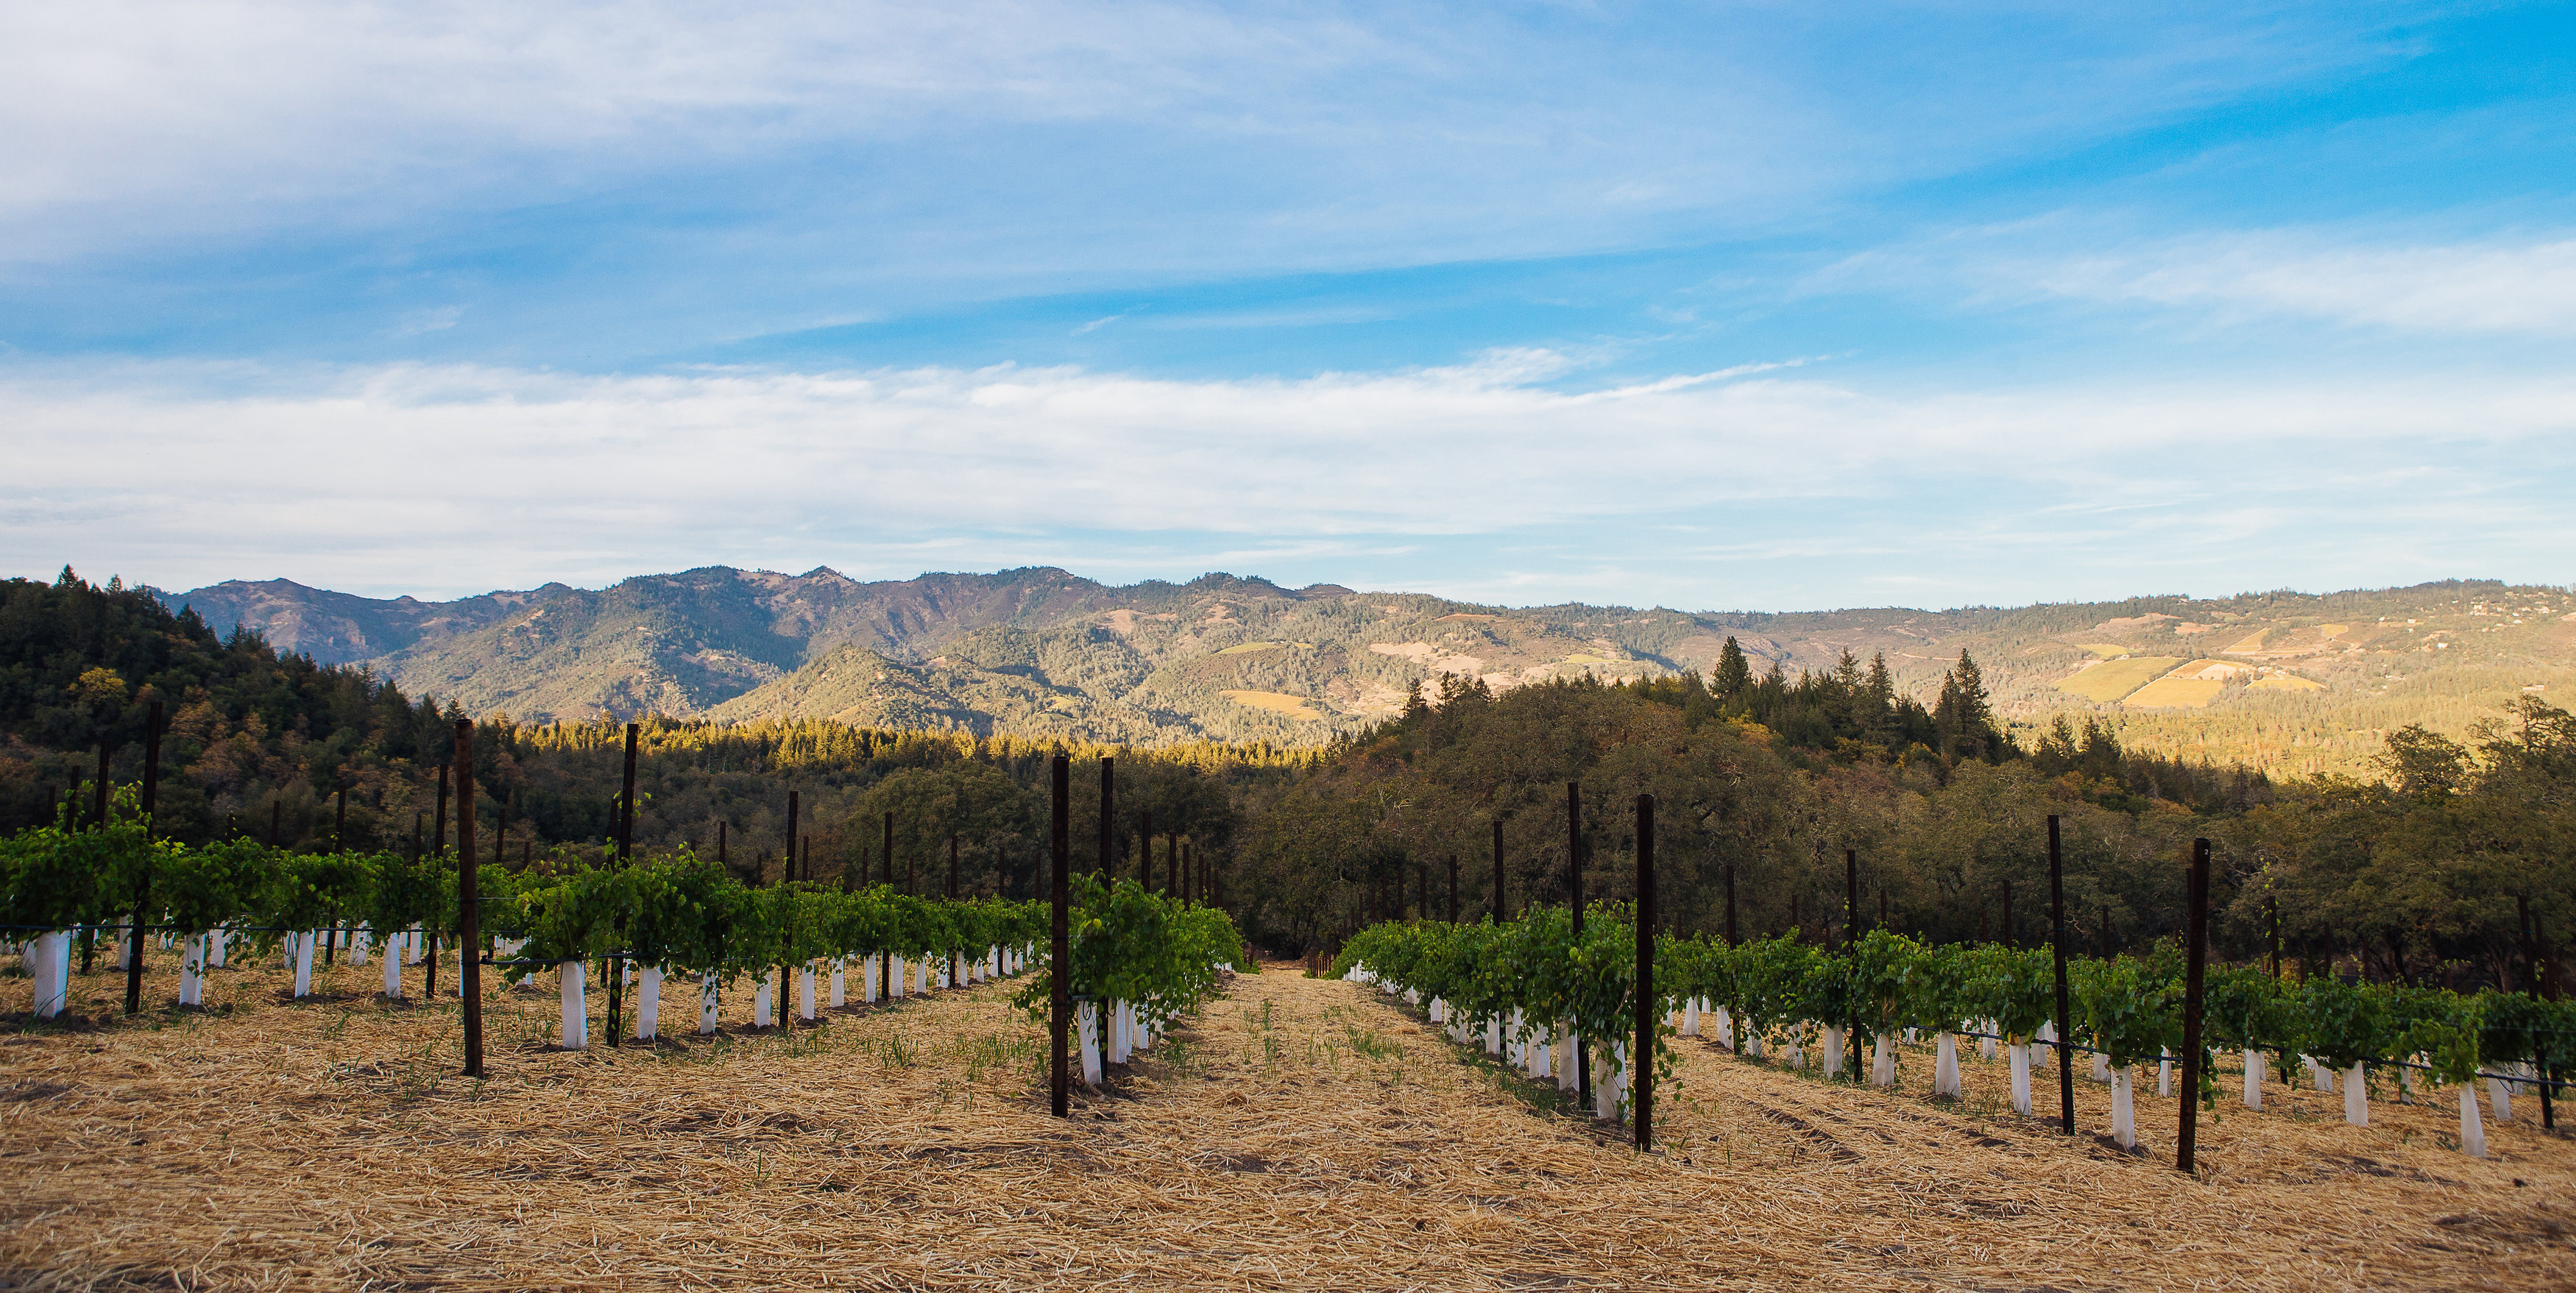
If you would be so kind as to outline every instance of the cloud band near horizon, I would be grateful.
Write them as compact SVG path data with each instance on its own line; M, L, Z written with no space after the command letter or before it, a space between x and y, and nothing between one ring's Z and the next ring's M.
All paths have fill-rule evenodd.
M369 595L451 596L558 580L578 584L717 563L901 578L927 570L1054 564L1105 579L1186 578L1210 569L1527 604L1569 600L1757 610L2109 598L2153 592L2374 586L2448 576L2564 582L2576 528L2555 487L2576 471L2576 380L2168 383L1889 394L1834 379L1830 363L1571 389L1564 355L1525 349L1454 367L1257 380L1163 380L1067 367L806 372L744 369L641 376L580 376L485 367L399 365L290 373L166 364L13 376L0 389L22 485L0 514L16 573L44 576L63 563L171 587L273 575Z

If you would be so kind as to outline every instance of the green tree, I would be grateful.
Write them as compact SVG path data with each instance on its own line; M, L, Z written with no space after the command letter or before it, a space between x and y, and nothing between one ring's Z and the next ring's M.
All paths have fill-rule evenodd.
M1735 700L1742 696L1751 683L1751 673L1748 662L1735 637L1727 636L1722 647L1719 661L1709 681L1710 690L1722 700Z

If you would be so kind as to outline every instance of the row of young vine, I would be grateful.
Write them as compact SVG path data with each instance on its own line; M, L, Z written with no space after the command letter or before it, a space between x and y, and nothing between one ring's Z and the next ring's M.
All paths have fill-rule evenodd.
M593 965L626 963L636 985L635 1038L657 1037L663 978L696 979L700 1032L715 1032L724 989L751 980L750 1023L769 1027L773 1006L795 991L801 1018L814 1019L820 982L829 982L828 1005L845 1006L853 968L860 1002L1017 975L1045 958L1048 904L991 898L925 899L880 886L849 890L800 882L753 887L685 849L603 868L547 859L521 871L493 863L476 867L478 956L514 983L553 970L563 997L563 1045L588 1046L587 986ZM402 964L454 948L463 926L456 860L360 852L298 853L243 839L190 847L151 838L129 799L103 828L34 827L0 841L0 922L28 959L40 1018L64 1009L74 937L103 934L121 964L136 922L182 947L178 1005L200 1006L205 973L225 966L236 943L259 955L284 955L299 997L310 991L316 947L343 946L362 965L372 944L382 949L386 997L403 996ZM1086 1005L1086 1073L1096 1082L1103 1049L1118 1063L1216 990L1223 972L1251 964L1227 914L1154 893L1131 880L1114 883L1076 876L1070 934L1071 992ZM1041 974L1017 1003L1043 1002L1050 982Z
M1872 1083L1893 1085L1897 1037L1930 1033L1936 1042L1934 1094L1961 1095L1956 1046L1961 1036L1994 1038L2010 1048L2014 1108L2030 1114L2033 1043L2055 1043L2056 983L2052 953L1997 944L1929 945L1882 928L1844 949L1822 949L1787 936L1732 945L1704 936L1658 936L1653 961L1658 1085L1672 1072L1671 1036L1707 1034L1744 1057L1776 1055L1801 1066L1816 1047L1829 1074L1860 1065L1866 1047ZM2348 1119L2366 1126L2372 1079L2410 1090L2415 1072L2459 1088L2463 1150L2483 1157L2483 1130L2471 1084L2486 1076L2500 1116L2509 1117L2509 1083L2535 1083L2576 1065L2576 1003L2485 991L2473 995L2328 978L2278 979L2254 966L2210 966L2204 982L2204 1049L2243 1052L2245 1104L2259 1110L2266 1059L2307 1066L2322 1087L2343 1078ZM1629 908L1594 906L1578 930L1566 908L1536 908L1507 923L1386 922L1365 928L1346 943L1332 971L1404 994L1460 1039L1515 1056L1525 1071L1572 1087L1589 1076L1599 1117L1623 1114L1635 1017L1636 933ZM2113 1136L2126 1146L2135 1143L2130 1088L2138 1066L2158 1063L2166 1079L2184 1047L2184 962L2180 948L2162 945L2147 957L2067 958L2070 1045L2095 1055L2095 1077L2113 1083ZM1569 1071L1576 1039L1589 1039L1590 1075ZM2201 1100L2215 1101L2216 1081L2204 1056Z

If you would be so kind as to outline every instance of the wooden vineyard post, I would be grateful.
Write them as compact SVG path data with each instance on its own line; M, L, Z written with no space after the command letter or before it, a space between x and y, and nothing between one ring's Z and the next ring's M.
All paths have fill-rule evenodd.
M1727 1014L1727 1021L1722 1037L1730 1053L1740 1058L1746 1054L1741 993L1731 991L1724 1004ZM1729 858L1725 867L1725 939L1730 950L1738 946L1736 859Z
M1574 942L1580 945L1584 918L1582 883L1581 820L1579 783L1570 779L1567 783L1567 812L1571 925ZM1593 1108L1590 1067L1585 1039L1578 1030L1574 1037L1573 1053L1577 1071L1579 1104L1588 1110Z
M479 961L479 901L472 791L472 721L461 719L456 723L454 759L460 792L458 888L460 904L460 978L465 1054L464 1077L483 1077L483 1056ZM612 1023L611 1044L616 1043Z
M882 823L882 882L890 891L893 883L894 813L889 809L884 812ZM881 1000L891 1001L895 974L895 958L890 951L879 956L880 974L879 994Z
M1858 922L1856 849L1846 849L1847 884L1846 933L1846 955L1857 973L1857 948ZM1845 1062L1850 1066L1852 1083L1857 1087L1863 1080L1863 1057L1867 1048L1861 1028L1860 1004L1856 992L1853 996Z
M1098 831L1098 870L1104 881L1114 879L1113 837L1114 805L1114 759L1110 756L1101 756L1099 760L1100 768L1100 805Z
M1630 1056L1633 1136L1636 1149L1643 1151L1652 1149L1654 1049L1661 1013L1652 978L1657 928L1654 817L1654 796L1640 793L1635 802L1637 871L1635 1034Z
M2189 1176L2195 1170L2196 1132L2201 1076L2210 848L2208 839L2195 839L2187 885L2188 933L2180 1122L2178 1131L2176 1169Z
M1856 850L1846 849L1847 877L1846 932L1846 952L1856 954L1859 914L1858 901Z
M791 789L788 793L788 810L785 833L785 847L782 859L781 882L792 882L800 878L797 868L797 844L801 812L800 792Z
M345 827L347 791L344 787L337 790L332 845L334 852L347 852ZM339 922L335 922L326 932L324 947L324 962L326 967L333 965L340 928Z
M112 747L108 739L103 736L99 742L97 774L94 783L94 804L89 829L96 831L105 831L107 824ZM81 974L86 975L91 973L97 937L92 929L84 928L81 939L82 955Z
M2071 1025L2066 960L2067 931L2064 911L2059 816L2052 814L2047 817L2048 851L2051 893L2052 949L2054 970L2056 1051L2061 1101L2061 1121L2063 1134L2074 1135L2075 1117L2072 1098L2073 1082L2071 1067Z
M111 767L112 744L108 738L102 737L99 744L97 773L93 788L94 796L91 823L93 829L103 830L107 826ZM270 843L273 847L276 843L276 827L272 824ZM277 802L273 797L273 824L276 819Z
M124 1013L130 1016L139 1013L146 926L150 892L150 852L147 848L143 863L138 869L132 937L128 967ZM159 699L150 702L147 720L145 763L141 799L147 842L153 833L152 819L156 804L164 704Z
M2530 915L2528 894L2517 895L2520 936L2526 971L2525 992L2536 1000L2551 1000L2549 981L2542 968L2543 962L2535 941L2533 921ZM2554 1129L2555 1122L2551 1082L2555 1080L2555 1069L2539 1074L2544 1080L2537 1088L2544 1129Z
M618 822L617 859L622 865L630 859L636 800L637 763L640 723L626 724L622 779L621 809ZM470 765L460 763L460 779L470 770Z
M620 806L617 822L616 861L621 868L629 862L636 809L636 779L640 724L631 722L626 725ZM623 958L612 951L604 963L608 985L607 1044L612 1050L621 1044ZM470 793L462 788L471 774L471 763L461 750L457 775L460 787L460 846L464 839L465 813L470 812ZM621 936L623 920L621 915L619 922Z
M1052 795L1050 841L1052 854L1050 972L1051 1112L1058 1118L1069 1117L1068 1022L1071 1006L1069 978L1069 756L1057 754L1051 764Z

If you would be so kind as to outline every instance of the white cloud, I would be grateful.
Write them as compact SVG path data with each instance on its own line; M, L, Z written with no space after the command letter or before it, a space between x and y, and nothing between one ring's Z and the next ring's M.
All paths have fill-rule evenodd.
M2386 58L2361 24L2325 15L2064 15L2040 31L2010 8L1892 24L1871 41L1790 12L1408 5L1262 10L1171 0L1071 4L790 0L745 4L387 3L101 1L0 7L0 247L22 264L358 227L431 230L443 215L601 199L610 223L635 185L714 200L752 188L780 199L756 204L778 239L847 239L854 225L913 260L931 250L1045 270L1086 254L1229 264L1441 259L1704 235L1708 218L1763 217L1825 194L1948 172L2049 140L2084 138L2327 69Z
M2562 490L2575 478L2576 382L2568 377L2025 390L1899 398L1777 372L1633 383L1608 393L1558 390L1563 359L1542 350L1451 368L1285 380L1174 381L1054 368L833 373L732 371L617 377L407 366L301 375L159 364L15 374L0 390L14 485L0 505L0 542L38 574L64 559L169 584L279 573L356 590L483 589L729 562L908 573L910 561L986 566L1110 559L1183 575L1251 553L1334 578L1332 553L1366 569L1415 568L1415 585L1510 585L1528 563L1493 550L1503 540L1546 547L1557 564L1801 563L1838 589L1936 572L1981 601L1976 572L2097 560L2145 574L2175 567L2245 570L2272 548L2421 553L2568 549L2576 524L2499 493L2498 464L2518 464L2521 489ZM1643 601L1692 602L1670 586L1608 590Z
M2079 257L2024 267L2031 287L2049 294L2098 300L2213 309L2236 314L2292 314L2341 322L2430 331L2566 334L2576 332L2576 239L2413 246L2335 245L2318 236L2296 233L2254 233L2174 242L2138 251Z
M396 336L414 336L453 328L465 312L465 306L451 305L405 312L398 320L393 330Z
M1966 288L1988 303L2025 304L2054 299L2155 307L2232 324L2290 316L2336 323L2425 333L2565 335L2576 332L2576 238L2561 232L2449 242L2407 242L2367 229L2293 228L2225 231L2151 241L2126 238L2099 222L2061 215L1949 234L1853 256L1809 278L1808 290L1865 291L1892 286Z

